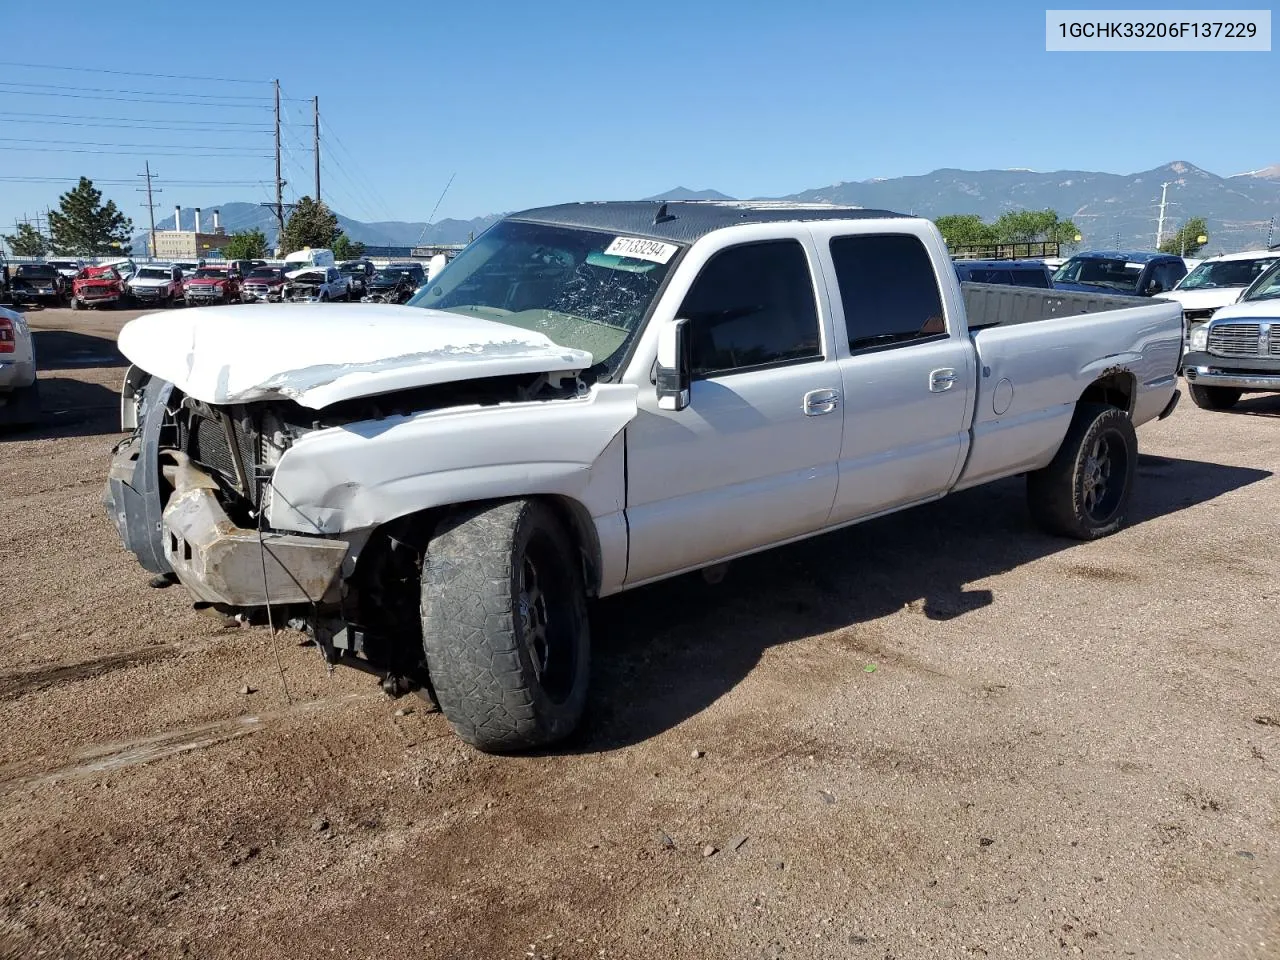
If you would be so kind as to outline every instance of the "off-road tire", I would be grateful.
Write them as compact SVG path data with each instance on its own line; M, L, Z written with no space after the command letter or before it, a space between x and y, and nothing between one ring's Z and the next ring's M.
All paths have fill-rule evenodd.
M1136 433L1127 412L1105 404L1080 403L1057 454L1047 466L1027 474L1027 492L1029 509L1035 522L1048 533L1083 540L1093 540L1112 534L1123 525L1134 485L1138 455Z
M536 500L517 500L473 506L444 520L426 549L421 576L421 615L424 647L429 674L443 713L461 739L485 752L513 752L547 745L567 737L577 726L585 704L589 675L589 631L582 571L576 549L557 516L547 504Z
M1189 393L1194 404L1201 409L1218 411L1230 409L1235 406L1242 396L1243 390L1225 387L1205 386L1189 384Z
M69 308L74 311L79 310L81 305L77 297L71 296L69 299Z

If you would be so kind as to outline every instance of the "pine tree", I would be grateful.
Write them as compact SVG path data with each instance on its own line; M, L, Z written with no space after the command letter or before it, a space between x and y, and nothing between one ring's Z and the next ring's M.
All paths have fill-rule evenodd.
M87 177L81 177L77 186L60 197L58 211L50 211L49 220L53 251L59 255L100 256L114 253L127 254L131 252L132 221L118 210L113 200L102 204L102 194Z
M18 223L16 234L3 236L13 255L20 257L44 257L48 252L49 247L47 239L28 223Z
M238 232L232 235L227 243L222 249L222 253L225 258L231 260L261 258L266 257L268 250L268 244L265 235L261 229L255 228L249 230Z
M323 203L305 196L300 198L288 221L285 225L281 240L282 253L287 253L306 248L331 248L341 232L336 215Z

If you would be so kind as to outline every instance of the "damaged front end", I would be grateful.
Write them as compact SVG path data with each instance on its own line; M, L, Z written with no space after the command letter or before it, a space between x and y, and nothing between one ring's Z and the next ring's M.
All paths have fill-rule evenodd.
M220 409L182 395L172 384L146 377L134 368L125 382L122 419L134 432L114 450L103 501L123 543L149 572L176 576L200 603L226 608L244 609L301 604L310 608L339 601L339 572L350 545L341 540L275 532L264 527L264 502L273 466L293 439L307 428L284 424L270 409L249 409L246 404Z

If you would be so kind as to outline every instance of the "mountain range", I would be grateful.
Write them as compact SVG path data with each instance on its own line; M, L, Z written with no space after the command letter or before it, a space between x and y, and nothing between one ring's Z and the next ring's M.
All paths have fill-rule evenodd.
M973 171L943 168L924 175L842 182L770 199L833 203L883 209L929 217L970 213L992 220L1008 210L1050 208L1073 220L1083 235L1082 248L1153 248L1162 185L1168 183L1165 234L1171 234L1181 220L1198 215L1207 219L1210 241L1205 253L1230 251L1266 245L1270 223L1280 219L1280 164L1224 178L1180 160L1153 169L1127 175L1075 170L1043 172L1021 169ZM399 221L363 222L339 214L339 223L350 238L372 245L391 246L465 242L501 217L502 213L467 220L445 219L432 224ZM271 210L259 204L232 202L216 208L228 233L259 227L274 241L275 221ZM645 200L731 200L729 194L678 187ZM157 223L157 229L173 229L173 216ZM145 233L135 239L135 249L145 249ZM191 211L183 211L184 227L190 228ZM205 223L210 223L213 206L204 210ZM1280 241L1280 229L1274 230L1272 242Z

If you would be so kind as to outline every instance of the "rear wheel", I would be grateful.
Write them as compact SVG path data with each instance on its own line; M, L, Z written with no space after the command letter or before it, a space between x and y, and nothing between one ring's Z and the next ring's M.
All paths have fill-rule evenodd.
M1123 525L1135 478L1138 450L1134 427L1126 411L1103 404L1082 403L1078 407L1063 442L1053 460L1045 468L1028 474L1027 487L1029 508L1037 524L1050 533L1082 540L1092 540L1111 534Z
M581 565L571 539L550 506L535 500L519 500L473 507L447 520L429 543L422 567L421 615L428 670L442 710L460 738L486 752L507 752L538 747L561 740L575 729L585 705L589 675L589 632Z
M1203 409L1219 411L1229 409L1235 405L1241 398L1243 391L1239 389L1188 384L1190 395L1195 405Z

